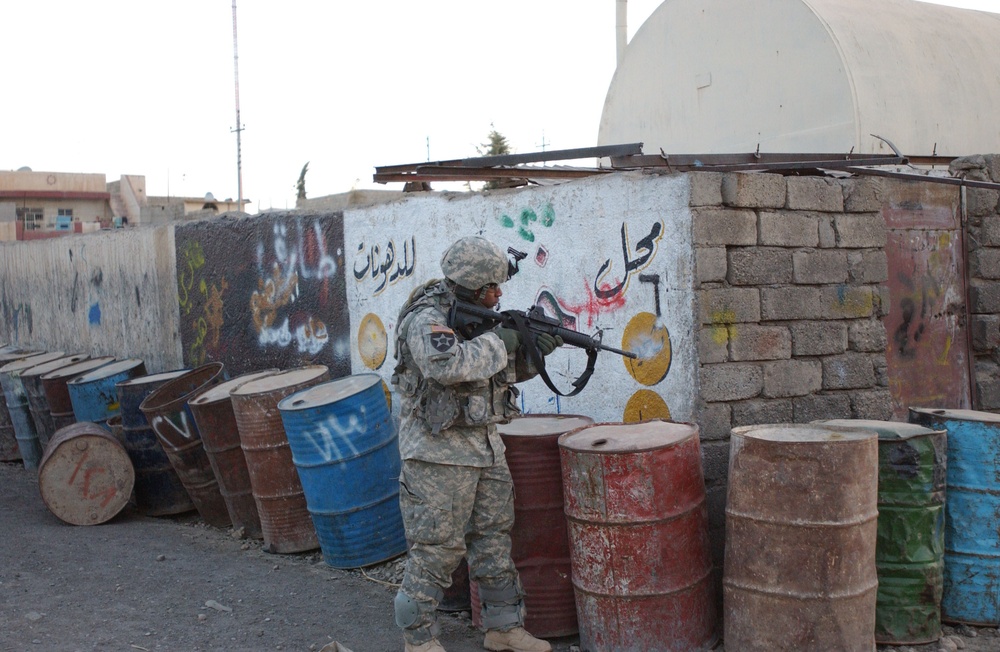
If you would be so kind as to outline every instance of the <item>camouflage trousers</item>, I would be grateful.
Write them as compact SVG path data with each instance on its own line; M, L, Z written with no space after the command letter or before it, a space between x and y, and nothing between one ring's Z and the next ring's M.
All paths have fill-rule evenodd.
M434 636L436 631L435 610L444 590L451 585L451 576L464 556L468 559L471 579L487 590L511 587L520 595L520 582L511 557L511 542L509 533L514 521L513 484L505 458L500 454L494 466L482 468L431 463L417 460L404 460L400 477L400 502L407 539L410 545L401 591L419 604L419 618L404 630L404 638L412 644L421 644Z

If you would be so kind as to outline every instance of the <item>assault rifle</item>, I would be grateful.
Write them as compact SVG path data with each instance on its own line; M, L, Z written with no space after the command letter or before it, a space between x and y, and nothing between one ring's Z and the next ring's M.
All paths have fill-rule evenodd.
M594 370L594 366L599 350L608 351L632 359L638 358L637 354L601 344L600 335L596 338L561 326L561 321L546 315L539 305L532 306L527 312L512 310L497 312L480 306L459 300L453 306L449 315L449 325L466 339L472 339L499 326L517 331L521 335L522 345L526 346L532 361L549 389L561 396L573 396L580 392L586 385ZM564 393L554 386L546 371L544 360L537 347L536 338L538 333L545 333L562 338L564 343L587 351L588 361L586 369L572 384L575 389L568 393Z

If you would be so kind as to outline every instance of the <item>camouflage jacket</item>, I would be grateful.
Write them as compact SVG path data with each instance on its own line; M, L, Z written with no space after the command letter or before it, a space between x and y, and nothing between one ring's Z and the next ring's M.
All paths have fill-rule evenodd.
M496 454L502 455L505 447L496 431L496 423L506 421L519 413L515 401L517 391L512 384L537 374L523 350L509 354L497 333L489 332L467 341L448 326L448 312L455 297L443 280L429 283L415 291L401 312L397 324L396 357L398 363L392 379L401 401L399 444L402 459L416 459L435 463L482 467L493 465Z

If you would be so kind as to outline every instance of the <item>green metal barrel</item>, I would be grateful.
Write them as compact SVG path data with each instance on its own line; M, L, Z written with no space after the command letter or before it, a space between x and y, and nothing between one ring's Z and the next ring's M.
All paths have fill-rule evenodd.
M834 420L816 422L841 427L856 427L877 432L879 436L879 471L876 563L878 582L875 635L878 644L918 644L937 641L941 634L941 604L943 585L947 432L906 423L864 420Z

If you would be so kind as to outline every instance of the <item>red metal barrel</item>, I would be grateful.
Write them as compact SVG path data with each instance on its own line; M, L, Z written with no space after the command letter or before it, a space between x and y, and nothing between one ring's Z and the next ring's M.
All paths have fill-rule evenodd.
M202 445L201 435L187 404L190 399L205 389L215 385L224 380L224 364L219 362L212 362L192 370L164 383L148 395L140 405L140 410L144 413L180 480L205 523L218 527L227 527L232 524L216 478L207 455Z
M115 358L111 356L106 356L89 359L72 365L59 368L42 376L41 380L49 407L54 429L58 430L76 422L75 416L67 384L70 380L88 372L114 362Z
M245 456L240 444L239 432L230 395L233 389L249 381L276 373L277 368L246 374L210 387L188 401L188 405L200 432L204 449L219 484L219 488L234 528L243 530L245 536L258 539L262 538L261 522L254 499Z
M577 614L571 575L570 547L565 516L558 440L561 435L593 424L593 420L585 415L524 415L496 427L506 447L505 455L514 483L515 524L511 532L512 558L519 573L526 596L525 628L536 636L548 638L572 635L578 632ZM481 626L481 604L478 594L478 587L474 582L471 592L472 619L475 626Z
M127 504L134 485L134 471L127 453L122 445L102 427L88 422L79 422L57 431L52 438L39 464L39 488L43 501L53 514L65 522L75 525L93 525L106 522L119 513Z
M559 437L564 492L581 647L590 652L620 652L629 651L688 652L711 649L717 639L717 615L711 575L706 498L697 425L655 420L629 424L597 424L568 433Z
M241 441L261 522L265 550L275 553L293 553L319 548L318 538L308 511L304 492L295 467L278 406L281 399L295 392L328 380L329 372L325 365L311 365L288 370L246 382L230 392Z
M21 377L26 393L30 415L35 425L37 436L43 451L55 430L41 377L59 369L73 365L88 359L89 354L77 354L63 357L31 368L25 371Z
M789 424L750 426L733 429L731 435L726 522L726 543L724 573L724 638L727 649L754 652L825 650L869 652L875 649L877 571L876 564L878 463L878 436L874 431L830 426Z

